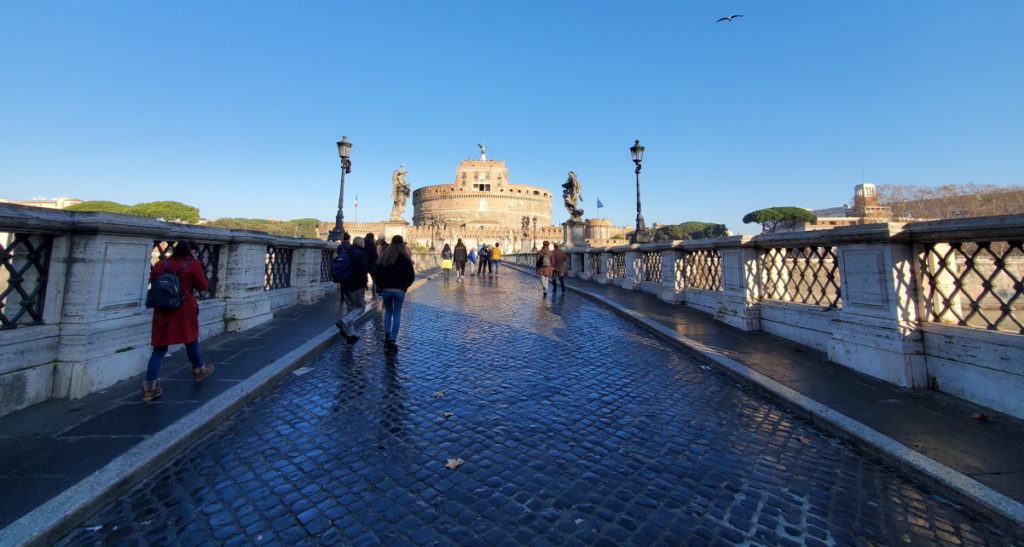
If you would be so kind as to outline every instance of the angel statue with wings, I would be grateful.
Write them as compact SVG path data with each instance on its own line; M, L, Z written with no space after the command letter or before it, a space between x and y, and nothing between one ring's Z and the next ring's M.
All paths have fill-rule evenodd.
M392 194L393 204L390 217L390 221L403 221L401 216L404 210L406 201L411 193L410 185L405 180L406 171L403 166L398 169L393 171L392 178Z
M582 199L580 184L574 172L569 170L567 181L562 185L563 189L563 196L566 208L570 215L570 222L582 222L583 210L577 207L578 199Z

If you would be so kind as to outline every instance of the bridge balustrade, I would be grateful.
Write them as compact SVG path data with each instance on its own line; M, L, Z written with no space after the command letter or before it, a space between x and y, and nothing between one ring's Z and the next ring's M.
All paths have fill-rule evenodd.
M294 304L313 302L338 289L330 280L330 264L336 244L317 240L285 237L256 232L171 223L142 217L110 213L62 211L0 203L0 394L0 416L51 398L76 398L143 372L150 350L149 342L151 313L144 305L150 266L171 254L175 242L186 239L196 240L210 288L197 294L201 339L224 332L245 330L272 319L275 311Z
M582 268L568 275L650 293L661 299L705 311L715 319L744 330L762 330L827 353L829 360L904 387L937 389L1021 418L1024 413L1024 314L1024 214L954 220L863 225L804 232L591 248L566 248L571 255L579 255Z

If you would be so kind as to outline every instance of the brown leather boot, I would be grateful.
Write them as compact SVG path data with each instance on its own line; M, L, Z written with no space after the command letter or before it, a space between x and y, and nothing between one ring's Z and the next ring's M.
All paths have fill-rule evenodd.
M192 369L192 374L194 382L200 382L204 377L211 375L216 367L212 364L207 364L202 367Z
M150 382L146 381L143 382L143 389L142 402L151 402L161 396L163 392L162 388L160 385L159 379Z

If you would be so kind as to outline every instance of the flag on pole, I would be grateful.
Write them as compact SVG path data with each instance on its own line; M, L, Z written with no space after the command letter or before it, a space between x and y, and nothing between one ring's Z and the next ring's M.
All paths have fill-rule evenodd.
M599 208L603 208L604 206L602 202L601 202L599 198L597 200L597 207Z
M354 207L358 207L358 195L356 195L354 201Z

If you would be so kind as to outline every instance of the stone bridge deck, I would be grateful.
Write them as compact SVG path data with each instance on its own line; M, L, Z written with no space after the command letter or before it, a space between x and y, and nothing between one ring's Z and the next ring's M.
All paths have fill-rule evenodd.
M955 497L885 463L737 380L576 292L543 299L534 277L505 268L498 278L472 278L446 285L436 278L415 291L406 301L397 357L382 355L379 315L362 325L363 340L351 347L335 341L145 479L84 520L54 525L50 533L78 524L60 544L154 543L313 544L621 545L742 543L796 545L893 544L1009 544L1021 532L1005 521L958 504ZM209 341L207 353L221 365L209 386L169 381L163 401L147 407L135 402L135 384L85 410L95 416L37 439L36 455L7 456L1 485L16 498L31 490L32 479L74 462L73 454L49 460L49 471L32 466L49 444L87 433L111 439L150 435L219 393L226 396L267 362L280 362L299 341L331 324L334 305L298 309L292 323L275 323L257 336L246 333ZM1000 467L1022 440L994 438L1020 426L996 416L985 425L958 415L977 431L944 449L969 454L976 465ZM921 414L882 400L873 406L879 420L926 433L950 424L961 407ZM777 355L763 364L804 359L810 372L792 373L813 387L818 354L771 347L769 337L729 356L736 360ZM602 296L654 321L674 321L691 336L702 335L698 315L684 326L650 297L622 292ZM854 377L837 376L828 392L889 397ZM0 421L1 426L19 426L25 441L29 419L57 415L37 407ZM33 503L4 504L5 525L33 507ZM38 510L0 534L31 529ZM122 423L121 430L80 430L90 424ZM60 495L43 507L59 508Z

